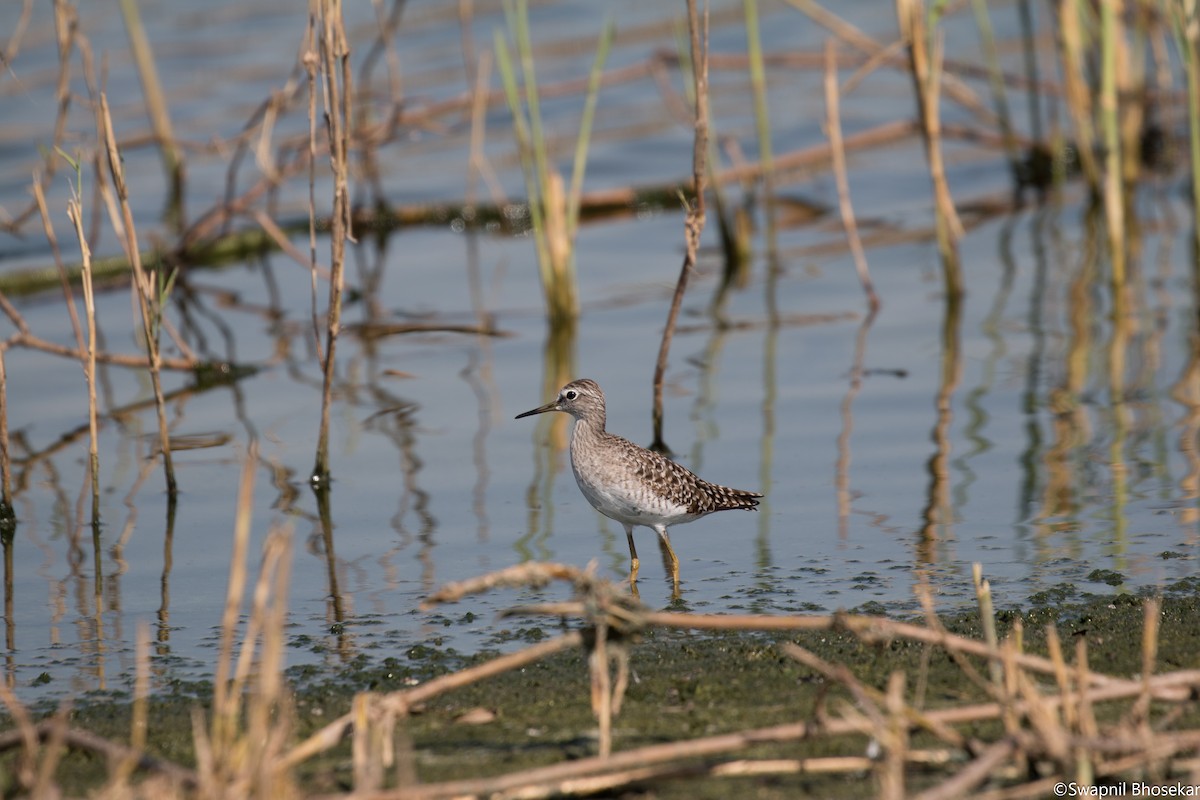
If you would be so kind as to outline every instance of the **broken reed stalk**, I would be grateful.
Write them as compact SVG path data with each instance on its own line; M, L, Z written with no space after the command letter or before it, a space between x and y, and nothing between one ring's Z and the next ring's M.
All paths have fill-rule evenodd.
M881 305L875 290L858 230L850 196L844 147L840 119L840 95L837 78L837 44L835 39L828 39L825 48L825 78L824 83L827 119L827 133L838 195L840 214L859 280L867 299L868 307L868 319L873 317Z
M162 455L168 495L177 494L177 486L171 453L164 398L161 382L161 358L159 350L159 333L164 295L161 290L156 291L141 260L123 167L114 132L106 94L102 92L100 96L100 110L101 136L106 150L109 169L117 195L121 217L112 219L113 226L124 233L123 245L131 266L132 280L140 311L143 335L146 341L150 374L158 420L160 451Z
M942 257L945 289L949 297L961 296L963 289L956 244L963 237L963 230L949 190L941 148L940 93L943 48L940 34L928 28L923 0L895 0L901 36L908 49L909 64L917 101L919 119L934 193L939 251Z
M662 401L663 385L670 346L683 298L691 271L695 268L701 235L706 221L705 195L707 171L709 101L708 92L708 44L709 16L708 1L704 0L703 15L697 11L697 0L687 0L688 22L694 91L693 196L691 203L685 203L687 210L685 222L685 254L664 329L656 362L653 385L652 431L653 437L650 449L660 452L670 452L663 438L663 412Z
M982 565L976 561L972 566L972 578L977 601L980 621L985 643L991 648L998 651L999 647L999 639L996 627L994 609L990 584L982 575ZM1004 675L1001 663L992 659L989 663L989 668L993 684L999 687L1002 683Z
M329 146L329 159L334 180L330 235L331 257L331 272L326 323L326 346L324 351L322 406L315 462L311 478L313 486L327 487L330 474L328 441L337 338L340 331L341 302L344 281L345 243L352 237L349 186L349 146L351 135L349 128L352 118L352 78L349 60L350 49L343 22L341 0L312 0L310 9L309 48L305 59L318 59L320 73L324 80L323 95L326 105L325 116ZM310 114L314 113L315 104L310 100Z
M176 143L165 97L158 75L153 53L141 19L136 0L120 0L120 8L130 42L131 53L135 62L145 97L147 111L161 155L170 190L165 216L171 228L181 231L184 224L183 200L184 162L181 152Z

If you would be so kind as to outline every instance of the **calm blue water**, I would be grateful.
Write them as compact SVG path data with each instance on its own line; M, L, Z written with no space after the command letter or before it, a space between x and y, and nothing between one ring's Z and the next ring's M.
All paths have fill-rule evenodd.
M1089 233L1077 186L1047 209L1027 209L972 227L961 248L967 292L959 318L948 327L922 148L911 139L849 157L851 191L863 235L898 234L866 253L884 307L871 325L836 216L779 226L779 276L768 278L760 203L751 280L726 298L724 328L708 313L721 270L711 206L704 253L684 304L666 381L666 437L680 461L712 480L766 493L760 514L722 513L672 531L690 610L788 613L880 603L894 612L913 608L913 585L928 579L947 610L971 602L971 563L981 562L1001 605L1025 604L1038 592L1069 582L1077 593L1114 590L1096 570L1111 570L1121 592L1167 586L1197 571L1196 300L1180 174L1147 188L1141 251L1132 267L1131 304L1124 330L1115 330L1099 234ZM179 395L168 404L173 436L219 439L220 445L176 453L181 493L172 523L153 447L156 428L148 381L134 371L109 366L102 373L102 537L95 548L88 524L86 398L78 364L18 346L6 354L18 524L11 546L4 676L23 698L127 686L138 625L150 625L160 676L211 672L226 587L238 482L250 441L258 441L253 553L273 527L293 531L289 662L340 663L352 654L395 655L431 639L470 651L520 623L494 621L495 612L518 600L563 597L564 590L494 592L430 614L416 607L437 586L536 558L586 566L621 581L629 559L621 527L592 511L574 485L565 451L552 444L566 420L512 419L556 392L532 240L444 227L406 230L380 243L364 235L347 280L369 295L346 306L347 326L367 320L467 324L487 316L504 337L430 331L367 342L348 331L339 344L329 538L308 485L320 409L320 372L313 353L308 272L282 254L188 275L169 317L189 346L204 355L263 367L235 386ZM194 16L153 4L144 9L179 132L189 143L188 213L195 217L221 197L229 150L208 145L238 132L263 97L285 85L304 31L304 11L271 0ZM584 314L566 348L569 377L593 377L607 390L609 429L648 443L653 362L683 250L682 216L653 210L581 229L576 260ZM679 180L690 173L690 131L669 115L658 84L646 76L602 92L588 188ZM53 125L56 52L45 4L37 4L24 47L1 82L0 205L10 218L27 205L29 177ZM380 152L386 194L396 204L464 197L469 123L451 116L409 131ZM395 47L405 93L417 104L464 92L457 20L438 3L411 3ZM548 6L533 16L543 86L586 74L599 19L592 6ZM821 77L813 68L771 70L773 144L779 153L823 143ZM109 56L108 86L122 137L139 137L146 128L119 18L83 15L94 52ZM674 5L612 3L620 32L610 65L636 65L673 46ZM884 70L842 100L846 133L913 116L906 77ZM951 186L961 201L1004 196L1009 182L1001 154L950 144ZM744 71L728 70L713 76L717 128L751 159L758 153ZM142 240L161 234L162 182L155 152L132 147L126 155ZM819 53L825 33L789 9L764 9L766 48ZM100 293L97 312L107 349L130 354L139 348L126 287ZM503 106L489 111L486 149L505 191L517 198L524 191ZM34 332L57 343L73 342L61 296L51 293L17 302ZM0 270L52 263L37 222L0 237ZM649 530L640 530L642 600L659 608L671 597ZM786 180L780 195L836 207L833 177L822 169ZM737 2L715 6L714 52L744 52ZM548 133L569 144L576 129L580 97L546 102ZM71 186L61 170L47 193L66 260L76 257L64 210ZM81 149L92 142L83 82L77 79L67 143ZM471 27L478 54L487 48L503 15L486 5ZM307 184L300 179L279 195L278 217L305 213ZM950 51L973 58L972 27L956 21ZM886 13L854 20L881 41L894 35ZM358 53L366 51L370 6L353 8ZM303 105L278 123L278 136L305 131ZM96 251L112 253L116 239L106 224ZM239 187L259 177L248 156ZM189 384L170 374L168 392ZM970 118L952 104L947 118Z

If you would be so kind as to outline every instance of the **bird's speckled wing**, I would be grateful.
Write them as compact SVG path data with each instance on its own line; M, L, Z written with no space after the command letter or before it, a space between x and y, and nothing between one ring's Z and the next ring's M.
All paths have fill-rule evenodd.
M690 515L701 516L720 510L756 508L761 494L727 487L705 481L686 468L658 453L642 448L623 438L610 434L617 441L624 467L652 492L678 506L685 508Z

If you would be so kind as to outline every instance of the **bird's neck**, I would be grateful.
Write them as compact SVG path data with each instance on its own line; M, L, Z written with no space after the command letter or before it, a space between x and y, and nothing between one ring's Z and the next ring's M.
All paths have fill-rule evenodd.
M574 429L573 437L586 439L591 438L600 438L605 432L605 418L601 416L597 418L593 417L580 417L576 419Z

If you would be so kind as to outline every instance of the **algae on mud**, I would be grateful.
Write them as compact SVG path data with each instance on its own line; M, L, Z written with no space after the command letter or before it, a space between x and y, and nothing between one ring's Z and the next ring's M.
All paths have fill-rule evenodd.
M615 753L664 742L683 743L702 737L800 721L816 723L840 717L851 694L781 653L780 642L794 641L828 662L845 667L868 687L883 688L898 669L924 694L912 704L930 710L988 701L988 692L965 678L962 669L946 651L904 639L866 645L850 632L808 632L787 635L744 632L692 633L676 630L650 630L630 649L634 677L614 727ZM589 757L597 750L596 722L589 707L586 655L574 650L424 702L398 729L398 758L406 761L405 769L423 783L496 775ZM639 794L657 797L793 797L803 793L842 797L872 797L879 790L870 769L834 774L776 774L712 780L706 767L730 759L787 759L865 755L868 736L819 736L793 742L757 745L743 752L681 762L672 778L637 784ZM1046 653L1045 625L1054 622L1065 643L1085 638L1093 661L1108 675L1136 675L1142 668L1143 598L1126 594L997 613L1001 636L1022 625L1024 652ZM491 659L493 652L473 656L423 646L400 657L356 659L353 668L336 675L310 668L291 670L293 734L300 740L347 710L359 692L390 692ZM151 699L148 753L179 764L193 764L192 712L210 700L209 685L178 684ZM1163 597L1157 643L1157 672L1200 669L1200 593L1188 592ZM113 741L128 740L132 705L126 696L85 697L68 712L69 724ZM307 794L340 793L353 787L351 743L347 741L301 764L294 775ZM67 796L93 793L108 780L107 764L95 756L71 750L58 765L56 783ZM19 737L7 719L0 792L11 795L20 754ZM974 743L994 742L1006 736L1001 720L966 724L960 732ZM975 639L982 633L977 615L965 613L940 620L948 631ZM908 769L907 789L932 787L945 777L944 769ZM1194 699L1174 710L1173 731L1200 727ZM1114 722L1132 706L1131 701L1097 706L1097 720ZM913 748L937 746L932 735L913 731ZM1018 784L1029 776L999 775L992 780ZM38 719L50 716L54 710L45 705L33 711ZM949 769L959 769L968 757L963 752ZM1157 702L1151 712L1161 721L1163 709Z

